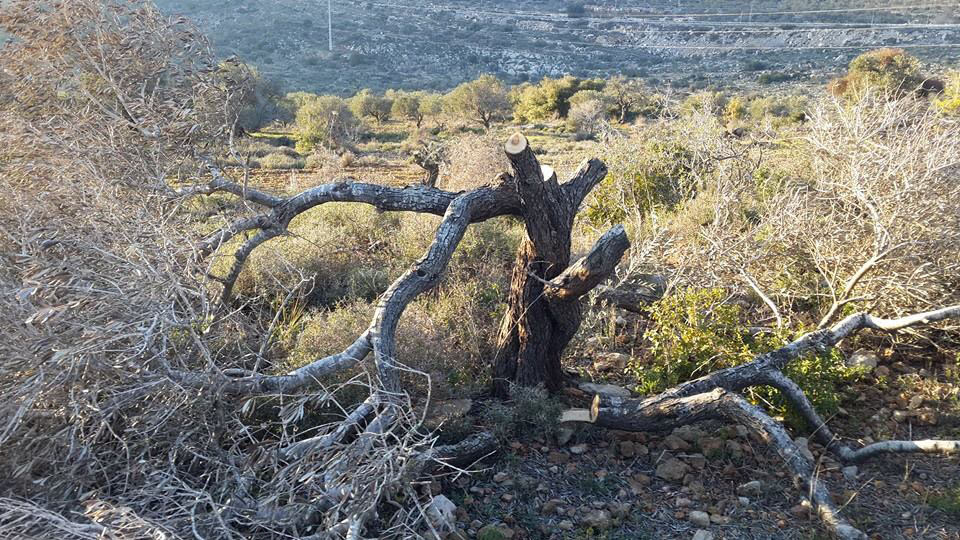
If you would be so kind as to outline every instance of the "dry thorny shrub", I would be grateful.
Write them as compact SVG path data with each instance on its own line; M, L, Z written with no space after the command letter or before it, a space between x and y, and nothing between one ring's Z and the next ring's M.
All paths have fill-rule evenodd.
M502 149L502 142L489 135L466 134L461 136L450 142L445 150L446 159L441 167L440 176L441 181L440 188L451 191L464 191L482 186L495 184L496 178L501 174L508 174L510 170L510 165Z
M209 372L250 367L259 361L263 338L241 312L226 312L209 302L204 268L195 267L190 239L197 236L170 183L196 176L198 158L216 153L230 133L239 90L221 80L205 44L183 20L167 20L144 2L73 0L66 2L19 0L0 8L0 22L17 40L1 51L0 103L0 329L0 537L61 538L287 537L333 528L347 516L365 513L377 499L370 496L403 485L407 502L420 497L407 479L411 458L434 440L412 428L419 420L410 407L398 407L399 421L360 452L346 452L340 447L282 460L277 452L299 438L332 431L343 412L334 387L296 397L251 399L242 404L210 387L184 387L172 381L171 371ZM380 519L383 534L407 535L408 527L423 531L423 513L416 504ZM318 516L310 510L320 487L351 486L352 494ZM377 384L361 376L343 383L350 388ZM326 482L308 481L326 472Z
M956 180L960 167L960 122L936 112L925 100L909 99L893 101L868 98L850 105L827 99L810 112L809 124L781 133L781 142L754 141L750 144L726 136L712 117L694 118L686 146L692 156L707 156L708 166L691 161L692 193L676 208L655 207L651 213L633 218L638 237L625 273L657 272L669 275L675 284L733 288L753 296L751 281L785 313L797 315L808 324L825 323L853 308L896 316L960 302L960 185Z

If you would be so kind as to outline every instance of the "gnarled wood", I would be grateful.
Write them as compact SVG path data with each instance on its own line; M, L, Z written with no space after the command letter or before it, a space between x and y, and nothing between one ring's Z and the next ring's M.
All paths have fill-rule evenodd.
M544 292L549 301L570 301L579 299L609 277L630 245L624 228L619 225L613 228L602 236L593 247L588 255L569 267L561 274L552 280Z
M658 395L642 399L628 399L595 395L588 421L602 427L628 431L662 431L711 418L720 418L741 423L762 437L783 459L803 487L821 518L841 539L866 539L864 534L841 518L822 483L814 477L812 464L803 456L784 428L760 409L750 404L734 392L753 386L768 385L779 389L810 424L815 438L842 461L848 463L859 463L880 455L899 453L925 453L954 454L960 452L960 441L884 441L854 450L845 445L834 435L797 384L782 373L790 362L813 350L822 351L835 346L838 342L864 328L893 331L920 324L925 324L960 317L960 305L896 319L884 319L861 313L850 316L830 328L811 332L776 351L760 356L746 364L718 371L699 379L678 385ZM579 409L563 414L562 419L576 421L584 415Z
M241 232L259 229L259 233L248 240L235 252L235 260L227 275L217 280L225 285L221 300L230 301L233 286L250 254L258 247L267 241L285 233L291 221L297 216L320 205L331 202L349 202L369 204L382 211L402 211L445 215L449 206L460 194L425 186L411 186L399 188L349 181L315 186L272 206L271 212L239 221L211 235L196 247L201 257L211 253ZM521 205L517 194L502 187L486 187L472 191L473 208L470 223L480 222L498 216L519 214Z
M712 391L683 397L668 397L658 396L644 400L630 400L596 397L590 415L593 424L614 429L630 431L661 431L709 419L722 419L743 425L754 432L778 454L792 473L805 494L809 496L814 509L821 518L840 538L854 540L866 539L866 535L842 518L823 482L816 477L813 463L808 460L783 427L758 407L751 404L739 395L718 387Z
M503 146L513 169L513 181L520 199L520 212L525 224L526 238L520 247L513 271L508 311L502 322L498 342L498 350L494 365L494 392L502 397L508 395L510 383L528 386L544 385L551 391L558 391L563 383L561 360L563 351L578 329L581 321L581 306L576 300L610 273L629 244L622 230L615 230L598 243L591 255L557 282L552 282L566 271L570 261L571 233L575 216L583 198L606 175L606 166L595 160L586 162L572 179L561 186L552 168L541 166L523 134L515 133Z

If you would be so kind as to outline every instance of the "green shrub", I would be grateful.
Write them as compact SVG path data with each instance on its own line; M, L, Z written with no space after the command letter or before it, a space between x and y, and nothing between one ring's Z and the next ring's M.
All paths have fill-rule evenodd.
M677 204L693 195L696 189L696 178L692 166L695 160L693 153L679 142L654 140L646 142L640 149L634 140L613 145L604 159L609 168L609 176L593 191L584 215L591 224L598 226L620 223L631 213L636 211L643 215L657 207L671 209Z
M716 370L750 362L758 355L778 349L808 329L798 329L795 335L787 330L753 335L743 322L742 307L726 301L727 295L723 289L701 289L685 288L661 300L650 309L651 325L646 334L650 349L648 361L634 360L630 367L638 382L638 391L645 393L659 392L680 383L706 375ZM818 411L827 416L837 411L840 401L837 383L853 378L858 371L846 367L841 354L835 350L802 357L794 361L784 370L805 392ZM802 418L794 413L778 391L765 387L755 387L746 392L753 401L766 404L773 412L786 415L791 425L802 426Z
M566 117L571 105L571 97L584 90L590 90L597 91L602 87L602 83L594 80L584 80L571 76L567 76L559 79L545 78L537 84L524 84L511 92L511 100L514 105L513 111L515 122L526 123Z
M492 75L483 75L473 81L462 83L444 97L443 106L444 112L451 116L479 123L488 130L494 122L506 117L510 110L510 105L506 89L501 81Z
M315 97L303 96L303 103L298 108L296 114L296 124L294 132L297 139L297 151L303 154L310 153L316 146L324 146L330 148L336 148L356 139L360 132L361 125L343 99L335 96L321 96Z
M589 90L580 90L570 97L569 104L571 108L579 104L592 101L598 101L606 103L607 99L602 91L594 90Z
M795 96L769 96L757 98L750 101L748 108L751 119L756 122L761 122L768 118L782 119L788 122L801 122L805 120L808 103L806 97L793 95Z
M684 381L705 375L715 370L749 361L754 356L740 320L741 310L739 306L723 302L727 296L723 289L682 289L675 294L665 297L651 308L651 327L645 334L650 343L650 366L634 363L632 369L638 380L639 390L644 393L658 392Z
M723 114L724 119L728 124L737 122L745 118L747 114L747 105L746 100L739 96L735 96L728 101L725 107Z
M277 147L264 141L253 139L248 139L244 138L236 146L237 153L241 156L249 156L255 158L262 158L277 151Z
M379 123L381 123L389 118L392 112L393 105L393 101L386 97L376 94L369 89L363 89L351 98L349 102L349 108L357 118L373 118Z
M425 115L421 109L421 92L408 92L388 90L386 94L386 98L392 101L391 113L394 117L406 119L416 123L417 128L420 128Z
M790 81L795 77L789 73L779 72L772 72L770 73L765 73L760 75L757 80L761 85L767 85Z
M943 95L936 102L938 109L945 113L955 115L960 115L960 72L953 72L947 79Z
M315 284L308 297L311 304L325 306L356 299L372 300L388 286L391 278L414 259L414 255L403 255L400 248L392 243L405 241L419 250L428 246L429 239L407 238L401 228L401 215L388 213L378 213L371 207L343 203L324 205L304 213L290 223L291 234L274 239L252 253L237 281L235 288L236 294L248 297L272 297L306 278ZM221 257L217 263L225 266L232 263L232 257ZM224 252L229 254L235 245L225 246Z
M259 160L260 166L267 169L303 169L306 164L305 160L292 157L284 153L272 153Z
M884 48L863 53L850 62L848 73L844 76L833 80L828 89L835 95L858 102L867 92L878 92L887 97L896 99L919 90L926 78L922 73L919 60L901 49L891 48Z
M701 91L692 94L685 99L680 105L680 111L683 115L688 116L698 113L707 113L715 115L719 115L723 113L727 104L728 98L726 95L720 92Z

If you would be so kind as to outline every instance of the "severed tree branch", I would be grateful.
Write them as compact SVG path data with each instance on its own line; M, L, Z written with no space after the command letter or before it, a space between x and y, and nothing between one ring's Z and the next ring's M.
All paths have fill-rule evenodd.
M180 197L187 197L199 195L209 195L219 192L229 193L248 201L270 208L275 208L284 202L283 198L258 190L251 188L228 179L220 169L208 161L206 166L213 178L210 183L173 190L173 194Z
M423 258L389 287L378 303L369 328L344 351L315 361L286 375L274 376L261 375L239 378L220 377L219 384L223 392L242 395L291 394L312 387L320 377L354 367L373 351L381 382L390 393L400 391L394 374L396 352L395 331L404 310L411 301L438 281L469 226L474 220L477 212L482 216L497 209L490 206L491 200L500 196L496 190L484 188L460 195L450 204L438 229L434 241ZM203 388L211 383L210 375L177 372L169 375L180 384Z
M782 425L775 421L760 408L751 404L739 395L722 388L718 388L711 391L682 397L666 397L662 394L645 400L635 400L596 396L590 411L590 422L599 426L626 431L661 431L709 419L721 419L738 423L750 429L778 453L810 499L819 516L840 538L852 540L866 539L866 535L851 525L841 517L823 482L817 479L813 464L804 455Z
M758 356L753 362L719 370L700 378L676 386L664 393L676 396L687 396L705 392L718 388L736 391L758 384L766 384L765 378L771 370L781 370L794 360L802 356L811 350L827 350L833 347L843 339L865 328L889 331L895 331L922 324L926 324L960 317L960 305L958 305L896 319L881 319L865 313L852 314L829 328L813 331L777 350Z
M718 371L699 379L678 385L660 394L642 399L628 399L596 395L589 411L569 410L561 417L567 421L586 421L604 427L629 431L660 431L711 418L721 418L742 423L759 435L780 455L804 488L820 517L841 539L862 539L867 537L843 519L832 502L826 489L814 474L812 464L801 453L784 428L764 412L735 393L751 386L768 385L780 390L815 430L814 437L844 462L859 463L883 454L922 453L954 454L960 452L960 441L889 441L872 444L858 450L847 447L833 434L799 386L781 372L789 363L812 350L822 351L833 347L843 339L865 328L891 331L960 317L960 305L895 319L883 319L864 313L851 315L829 328L808 333L778 350L756 357L752 362Z
M931 454L951 454L960 453L960 441L936 440L904 441L884 441L871 444L859 449L855 450L841 443L839 438L832 432L803 391L794 381L779 371L773 371L768 374L767 384L779 390L814 430L813 437L843 462L854 464L862 463L879 455L890 454L920 453Z
M587 196L606 176L608 171L607 167L601 160L595 159L590 159L583 162L576 173L568 180L561 185L565 193L573 212L576 213L583 201Z
M235 261L226 276L218 279L225 287L221 299L225 302L230 301L233 286L250 254L263 243L284 233L295 217L317 206L331 202L352 202L369 204L381 211L404 211L444 215L451 204L460 194L425 186L412 186L397 188L351 181L344 181L314 187L273 205L270 212L238 221L209 236L197 245L198 255L207 256L241 232L258 229L262 231L246 241L235 253ZM515 192L502 186L481 188L473 191L470 222L473 223L504 215L518 215L520 211L520 200Z
M549 287L544 290L544 294L550 301L570 301L579 299L605 280L612 274L630 244L625 231L622 225L617 225L599 239L588 254L562 272L559 276L548 282Z

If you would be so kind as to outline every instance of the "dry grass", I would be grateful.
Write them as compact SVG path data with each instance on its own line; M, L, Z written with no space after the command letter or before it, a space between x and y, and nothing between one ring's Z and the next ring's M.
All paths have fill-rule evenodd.
M493 185L498 175L510 173L510 165L502 149L502 140L489 135L478 135L468 134L457 137L449 144L446 150L447 160L441 168L440 177L440 187L450 191L463 191L487 185Z

